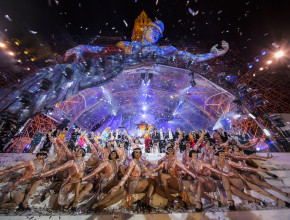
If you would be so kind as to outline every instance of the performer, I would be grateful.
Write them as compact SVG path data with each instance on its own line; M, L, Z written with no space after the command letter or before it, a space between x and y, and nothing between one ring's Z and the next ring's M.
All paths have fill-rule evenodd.
M155 150L156 148L158 152L160 139L160 134L157 133L157 129L155 128L154 127L153 133L151 137L152 137L153 146L152 147L152 153L155 153Z
M129 165L125 174L122 179L117 186L113 187L111 191L109 192L113 195L116 195L119 190L121 190L127 181L128 179L127 190L127 202L129 206L132 206L133 202L132 194L137 193L144 193L146 194L142 203L140 200L137 204L139 206L136 208L141 208L146 210L150 212L152 211L152 207L149 205L150 199L152 196L154 192L156 181L154 180L154 176L151 174L143 163L141 159L142 153L141 149L139 147L135 147L132 153L132 158L133 158ZM145 175L148 175L152 178L143 178L141 177Z
M171 130L171 128L168 128L168 133L166 135L167 142L173 142L174 140L174 134Z
M165 148L166 144L165 139L166 137L165 132L164 134L161 128L160 129L160 134L159 132L160 136L159 147L159 152L161 153L165 153Z
M178 192L182 195L186 194L185 190L184 192L181 176L181 172L180 174L179 169L191 176L193 179L198 178L195 174L188 170L185 165L184 165L178 160L177 159L175 153L175 149L171 147L170 146L167 150L167 154L168 156L156 169L152 171L154 173L160 171L158 170L163 170L166 172L162 172L160 176L161 181L168 200L166 207L163 209L167 210L171 209L174 198L171 194L173 189L174 192ZM183 204L186 208L187 199L186 201L186 196L183 196ZM182 136L180 134L179 140L180 140Z
M25 190L25 194L23 199L21 203L19 205L19 210L23 211L26 210L31 210L28 206L28 201L34 193L40 184L44 183L43 182L42 180L33 179L34 176L39 174L47 170L48 168L47 163L44 158L47 158L47 152L43 151L40 152L36 154L36 159L30 160L25 163L20 164L14 167L5 169L0 171L0 176L8 173L17 171L21 169L25 169L23 174L12 186L9 190L6 196L10 196L10 194L15 188L17 186L21 183L25 181L31 181L30 183Z
M229 207L230 210L236 210L233 199L232 198L232 194L236 195L237 196L242 199L243 199L260 204L261 206L265 206L264 202L251 196L247 194L246 194L242 191L244 187L244 183L241 178L240 178L233 172L233 168L234 168L247 171L255 171L253 172L261 171L263 172L264 170L260 168L257 169L245 166L243 166L239 164L229 160L225 158L225 152L222 150L220 150L215 153L214 159L212 162L213 167L218 169L226 173L228 173L229 177L223 176L222 177L222 181L224 189L225 189L228 201L230 202Z
M77 180L82 177L83 177L86 166L84 160L83 162L83 157L84 157L86 153L84 149L82 148L77 148L74 160L70 160L67 162L59 166L37 175L34 176L41 179L42 179L53 175L59 172L66 170L68 171L68 178L64 179L61 185L61 189L60 190L57 198L57 202L61 205L65 205L65 209L69 208L70 206L72 207L72 211L76 211L76 207L77 199L79 195L79 184L71 184L66 186L68 187L64 187L67 183L76 181ZM74 190L75 192L74 200L72 204L65 204L64 198L63 194L66 194Z
M217 190L217 186L216 181L211 178L212 172L213 172L219 175L223 175L227 177L228 177L228 174L224 172L214 168L211 164L197 158L198 154L195 150L191 150L189 154L190 161L188 161L187 165L189 170L196 173L199 177L199 178L196 182L197 188L196 192L197 196L196 205L196 209L194 209L198 212L202 212L202 204L201 199L202 197L210 201L219 207L221 205L220 201L217 201L217 199L212 198L206 195L205 192L214 192Z
M145 151L146 153L150 153L151 152L150 147L150 142L152 139L152 138L147 127L146 127L143 136L142 134L142 138L146 139L145 140Z

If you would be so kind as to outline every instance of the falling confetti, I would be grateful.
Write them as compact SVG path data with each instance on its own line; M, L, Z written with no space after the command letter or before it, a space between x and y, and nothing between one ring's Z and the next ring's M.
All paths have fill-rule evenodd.
M37 34L37 31L29 30L29 32L33 34Z
M194 12L191 8L187 9L189 10L189 12L192 16L196 16L199 12L199 10L195 11Z
M9 16L9 15L6 14L5 17L7 19L11 22L12 22L12 20Z
M126 27L128 27L128 25L126 21L124 19L123 21Z

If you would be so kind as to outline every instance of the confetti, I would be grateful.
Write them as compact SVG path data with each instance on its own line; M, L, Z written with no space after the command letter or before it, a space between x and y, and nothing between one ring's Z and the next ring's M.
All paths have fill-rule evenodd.
M123 22L124 23L127 28L128 26L128 25L126 21L124 19Z
M29 32L33 34L37 34L37 31L29 30Z
M11 22L12 22L12 20L9 16L9 14L8 16L6 13L5 18Z
M199 10L195 11L194 12L191 8L187 9L189 10L189 12L192 16L196 16L199 12Z

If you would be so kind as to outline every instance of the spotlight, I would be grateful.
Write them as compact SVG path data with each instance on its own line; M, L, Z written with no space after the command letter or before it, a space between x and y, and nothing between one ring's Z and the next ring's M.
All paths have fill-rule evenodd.
M253 64L252 63L248 63L248 67L249 69L253 68Z
M201 69L203 74L208 74L210 71L210 66L208 64L204 63L203 62L200 66Z
M247 84L243 83L241 85L240 83L237 87L238 91L240 94L241 95L245 95L251 92L253 90L250 88L248 88Z
M267 53L265 49L264 48L261 52L262 57L263 56L267 54L265 53Z
M176 56L175 55L171 55L170 58L170 62L174 64L176 63Z
M142 60L143 56L142 52L138 52L137 55L137 60L140 61Z
M268 60L267 63L268 65L272 64L272 60Z
M13 56L15 56L15 53L11 51L10 52L9 50L8 55Z
M38 91L42 91L47 92L50 88L52 84L52 83L49 79L45 78L44 78L41 83L40 87L39 87Z
M259 70L262 71L265 69L262 67L260 67Z
M260 60L259 57L255 57L254 60L257 64Z
M71 79L72 76L74 72L73 69L69 68L71 67L66 67L64 73L65 78L67 79Z
M196 83L194 79L193 78L190 82L191 87L197 86L196 85Z
M252 97L255 107L260 107L268 103L268 102L267 100L263 100L263 98L262 94L257 94L253 96Z
M188 62L186 68L189 69L193 66L194 62L193 59L188 59Z
M145 118L147 116L144 114L143 113L142 118Z
M146 105L145 107L144 105L142 108L143 111L146 111L147 109Z
M148 78L150 81L153 77L153 73L149 73Z
M6 48L6 45L4 43L0 42L0 47L2 48Z
M124 54L120 54L119 59L120 63L124 63L125 59L125 55Z
M145 80L145 73L141 73L141 79L144 80Z
M24 91L23 91L20 97L20 102L26 105L28 105L33 98L34 96L32 92L26 90Z
M219 73L217 77L218 77L218 80L220 84L223 84L227 82L226 77L225 79L226 73L224 72L220 73Z
M157 59L157 52L155 51L153 51L152 55L152 59L155 60Z
M284 56L284 52L283 51L280 51L276 52L274 56L277 58L280 58Z

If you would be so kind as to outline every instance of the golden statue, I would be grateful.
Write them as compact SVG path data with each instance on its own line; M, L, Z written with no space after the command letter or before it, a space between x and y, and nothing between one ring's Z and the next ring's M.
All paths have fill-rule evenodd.
M139 16L135 20L134 26L132 34L132 41L141 41L142 39L143 32L145 27L150 22L152 22L153 21L149 18L148 17L144 10L143 10Z

